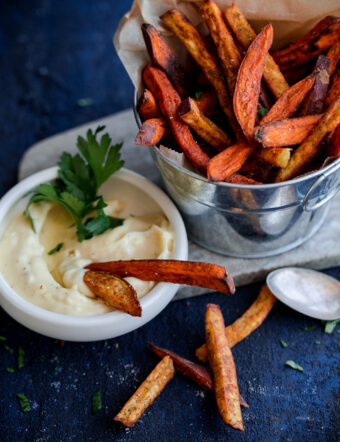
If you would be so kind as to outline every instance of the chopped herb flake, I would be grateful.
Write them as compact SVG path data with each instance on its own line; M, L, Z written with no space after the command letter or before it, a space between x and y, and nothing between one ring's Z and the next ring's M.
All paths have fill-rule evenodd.
M263 118L268 112L268 109L264 107L260 107L262 108L259 108L257 112L259 117Z
M340 318L335 320L330 321L326 321L325 324L324 332L327 334L332 334L337 324L340 320Z
M18 370L20 370L24 367L25 357L25 353L24 349L20 346L18 348L18 355L17 360Z
M53 255L55 253L59 252L63 246L64 244L65 243L60 243L58 244L52 249L48 252L48 255Z
M31 410L31 409L28 398L23 394L16 394L16 395L19 399L19 401L22 413L23 412L27 412Z
M41 362L45 363L46 361L47 363L47 359L44 355L42 358L41 356Z
M0 336L0 341L6 341L6 337L2 336Z
M94 414L98 412L98 411L102 409L102 406L101 395L100 391L96 391L98 392L93 393L92 398L92 413Z
M8 373L13 373L16 371L11 367L7 367L6 370Z
M291 360L287 360L285 363L285 365L293 369L303 372L304 370L300 365L295 362Z
M3 347L5 350L12 354L14 351L15 350L6 344L4 344Z
M288 347L288 343L282 340L280 340L281 344L284 348Z
M303 327L303 330L309 332L315 329L316 325L310 325L312 326L307 326Z
M318 340L314 342L316 343L315 344L319 345L322 343L320 342L322 341Z
M82 98L78 99L77 103L79 107L87 107L92 105L93 103L93 99L89 97L84 97L86 98Z
M201 99L203 95L203 91L199 90L195 92L195 97L198 101L199 100Z
M60 367L60 361L58 357L56 360L56 362L55 371L59 371Z

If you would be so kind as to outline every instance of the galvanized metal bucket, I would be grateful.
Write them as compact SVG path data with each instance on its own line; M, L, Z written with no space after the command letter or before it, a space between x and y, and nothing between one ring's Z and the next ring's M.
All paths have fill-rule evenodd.
M251 258L271 256L290 250L306 241L317 231L327 216L330 201L340 188L340 158L322 169L286 182L260 185L240 185L222 182L214 183L174 162L155 146L150 148L152 157L159 170L168 193L176 203L183 216L189 236L194 242L210 250L229 256ZM141 121L136 109L137 93L134 95L134 111L137 124L141 127Z

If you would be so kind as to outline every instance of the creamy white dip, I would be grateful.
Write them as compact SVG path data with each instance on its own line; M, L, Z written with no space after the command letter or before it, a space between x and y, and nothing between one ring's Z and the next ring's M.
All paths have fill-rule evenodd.
M35 305L54 312L71 315L99 315L114 310L92 294L83 281L84 267L88 263L100 261L140 259L167 259L172 257L174 235L169 222L157 204L146 194L134 186L120 179L115 179L112 187L105 186L101 192L108 206L105 210L110 215L125 218L123 225L83 242L78 242L74 227L70 227L72 220L66 211L60 206L45 202L32 205L30 211L35 224L36 234L27 219L21 212L14 216L0 240L0 270L9 285L22 297ZM155 284L133 278L125 278L135 289L139 298L148 293ZM61 250L51 255L47 254L59 243L63 243Z

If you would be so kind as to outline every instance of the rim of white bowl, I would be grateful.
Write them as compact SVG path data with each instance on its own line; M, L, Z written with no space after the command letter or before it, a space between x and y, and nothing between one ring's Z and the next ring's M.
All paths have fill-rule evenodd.
M141 189L157 203L167 217L173 229L175 239L172 259L181 259L186 260L188 255L188 243L186 231L183 220L177 208L167 195L153 183L142 176L126 168L122 168L113 176L131 183ZM119 322L127 318L141 319L141 317L132 317L123 312L115 311L99 315L87 316L66 315L49 311L33 304L23 298L12 289L6 281L0 271L0 295L5 296L8 301L18 308L30 314L39 320L48 321L53 324L58 325L72 326L88 324L89 325L95 325L98 321L101 325L112 323L112 321ZM14 204L28 192L41 183L56 179L58 167L53 167L45 169L30 176L18 183L3 196L0 201L0 224L2 223L8 211L12 208ZM140 300L142 312L146 311L162 296L162 292L170 287L174 290L174 296L179 286L178 285L160 282L153 289L142 298Z

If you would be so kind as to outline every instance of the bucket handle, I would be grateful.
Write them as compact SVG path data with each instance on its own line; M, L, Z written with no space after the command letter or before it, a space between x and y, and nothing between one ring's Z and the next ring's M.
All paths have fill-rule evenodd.
M324 198L314 203L309 203L309 199L311 195L320 184L330 175L340 168L340 158L338 158L332 165L316 179L307 192L303 200L302 204L303 210L307 211L307 212L316 210L322 206L332 198L340 189L340 184L336 187Z

